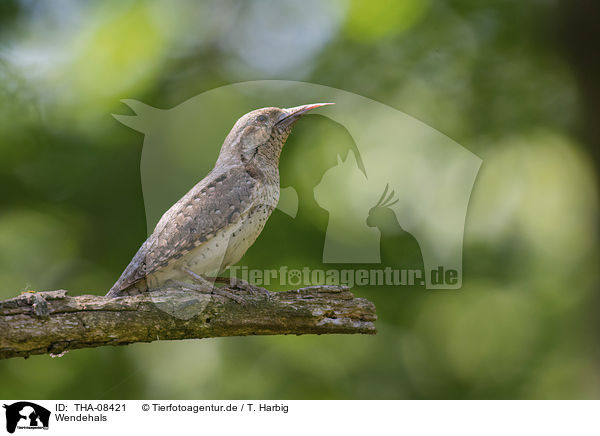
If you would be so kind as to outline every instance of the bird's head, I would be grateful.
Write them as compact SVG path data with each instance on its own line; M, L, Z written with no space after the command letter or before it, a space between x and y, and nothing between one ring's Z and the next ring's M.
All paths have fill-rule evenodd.
M237 121L228 135L222 147L218 162L225 165L247 164L253 162L259 165L274 165L278 167L280 152L293 126L304 114L313 109L334 103L315 103L289 108L268 107L255 110L244 115Z

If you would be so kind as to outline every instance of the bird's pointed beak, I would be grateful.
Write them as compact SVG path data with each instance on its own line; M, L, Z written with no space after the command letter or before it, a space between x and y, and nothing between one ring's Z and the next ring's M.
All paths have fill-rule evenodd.
M293 124L302 116L307 112L316 108L328 105L332 105L336 103L315 103L284 109L282 110L284 111L276 123L277 126L281 128L285 128Z

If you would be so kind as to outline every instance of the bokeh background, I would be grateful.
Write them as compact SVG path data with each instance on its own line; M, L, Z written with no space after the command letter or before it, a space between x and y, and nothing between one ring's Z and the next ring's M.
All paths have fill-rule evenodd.
M373 300L378 308L378 335L228 338L146 344L73 351L59 358L41 356L0 362L0 397L64 399L219 398L339 399L436 398L600 398L598 243L599 91L597 6L593 1L478 2L465 0L338 1L111 1L107 2L4 0L0 5L0 296L8 299L25 290L67 289L73 294L105 294L147 235L140 173L143 135L120 124L110 114L127 112L119 100L130 97L159 108L171 108L196 95L222 85L260 79L298 80L339 88L385 103L440 131L484 159L471 199L465 231L463 288L458 291L427 291L420 287L355 288L355 293ZM269 268L274 262L315 266L321 253L328 212L315 210L292 219L276 210L261 237L244 258L245 265ZM299 123L281 159L282 183L294 184L302 198L323 174L319 165L300 165L318 155L317 147L293 147L318 141L350 149L352 141L340 126L314 115L309 122ZM409 240L383 228L382 255L386 262L417 262Z

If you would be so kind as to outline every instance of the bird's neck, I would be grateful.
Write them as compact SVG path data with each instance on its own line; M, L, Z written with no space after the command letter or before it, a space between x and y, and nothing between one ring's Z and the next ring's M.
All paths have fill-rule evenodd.
M217 160L215 167L227 168L236 167L243 167L255 178L267 184L279 186L279 162L282 149L291 130L291 126L283 131L274 129L268 141L253 147L243 146L239 137L228 137Z
M279 187L279 173L278 162L274 164L271 160L267 161L258 156L244 164L246 171L249 175L265 184L276 186Z

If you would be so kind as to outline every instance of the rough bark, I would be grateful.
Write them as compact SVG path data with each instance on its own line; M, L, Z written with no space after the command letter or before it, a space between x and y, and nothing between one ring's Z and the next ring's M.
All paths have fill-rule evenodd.
M50 353L56 355L75 349L111 345L124 345L137 342L251 335L356 333L375 334L375 306L367 300L355 297L345 286L316 286L296 290L265 294L253 289L231 289L243 301L237 302L222 295L198 293L179 289L171 289L147 294L109 299L103 296L87 295L71 297L63 290L34 293L29 292L12 299L0 301L0 359Z

